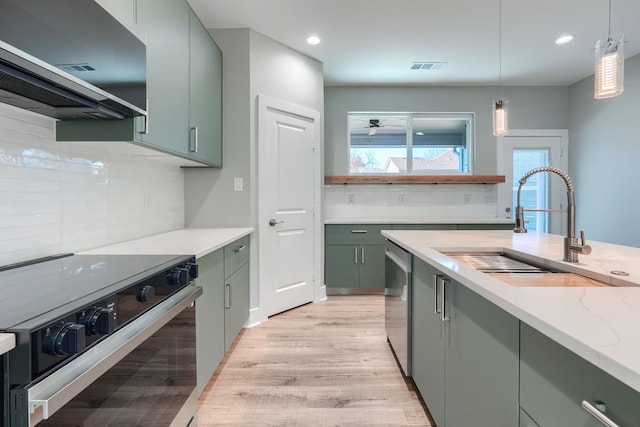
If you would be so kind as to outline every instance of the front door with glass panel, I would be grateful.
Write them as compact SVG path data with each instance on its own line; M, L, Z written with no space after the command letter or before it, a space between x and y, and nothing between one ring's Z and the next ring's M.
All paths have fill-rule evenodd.
M546 166L554 167L567 171L567 142L568 136L566 130L558 130L546 131L542 130L522 131L512 130L509 135L498 139L498 144L502 146L502 161L507 183L500 192L500 209L509 217L514 217L519 179L529 171L535 168ZM562 179L554 174L539 173L530 177L522 188L521 195L521 205L526 209L544 209L561 210L567 207L566 190ZM530 211L525 213L525 225L528 230L558 234L564 234L566 227L566 213Z

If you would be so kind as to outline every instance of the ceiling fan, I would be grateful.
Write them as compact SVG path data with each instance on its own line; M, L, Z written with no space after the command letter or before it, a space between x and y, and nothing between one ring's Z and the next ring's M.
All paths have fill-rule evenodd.
M403 127L402 125L398 125L390 124L385 125L384 123L386 119L382 120L378 119L370 119L366 120L362 119L361 121L362 121L368 125L362 127L367 128L369 129L368 136L372 136L376 134L378 129L385 127Z

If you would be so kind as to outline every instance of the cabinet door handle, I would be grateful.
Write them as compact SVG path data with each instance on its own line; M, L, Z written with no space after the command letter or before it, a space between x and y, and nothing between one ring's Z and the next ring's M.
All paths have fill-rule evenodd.
M442 322L450 320L450 319L446 314L446 288L448 281L447 279L443 278L442 278L440 282L441 284L441 290L440 294L441 300L441 320Z
M364 264L365 262L365 248L363 247L361 247L361 263Z
M238 253L242 251L246 248L246 245L242 245L238 247L233 251L237 253Z
M191 131L192 139L190 139L194 142L190 145L190 152L198 153L198 126L193 126L195 127L191 127Z
M606 410L606 406L604 402L600 401L595 401L592 403L583 399L582 403L582 407L590 414L600 422L604 425L608 427L619 427L619 425L608 418L604 413Z
M354 247L354 264L358 264L358 248L356 247Z
M226 283L225 286L227 291L226 294L226 298L225 307L226 309L230 309L232 304L231 293L231 285L230 283Z
M351 230L351 233L356 234L365 234L369 231L367 230Z
M439 285L440 275L434 274L433 277L434 297L434 314L440 314L441 309L440 309L438 304L439 300L438 296L439 294L438 289Z
M142 118L144 122L143 123L143 130L140 132L143 134L149 134L149 100L147 97L145 107L146 105L146 113ZM136 18L137 20L137 16L136 14Z

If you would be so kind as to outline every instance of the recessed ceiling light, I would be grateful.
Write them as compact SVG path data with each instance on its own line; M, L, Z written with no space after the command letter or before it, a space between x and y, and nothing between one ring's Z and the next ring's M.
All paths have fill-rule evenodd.
M557 44L564 44L568 43L574 39L574 36L569 34L567 35L563 35L558 38L555 42Z
M321 40L320 39L317 35L311 35L306 39L307 43L311 45L315 45L319 44Z

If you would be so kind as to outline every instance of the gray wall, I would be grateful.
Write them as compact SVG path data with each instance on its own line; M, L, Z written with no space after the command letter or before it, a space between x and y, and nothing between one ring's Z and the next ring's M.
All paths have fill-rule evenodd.
M476 112L476 155L475 174L496 174L496 139L492 134L491 103L498 94L505 96L510 100L510 128L519 129L565 129L569 127L568 102L568 87L511 87L498 89L494 87L325 87L325 175L343 175L348 173L348 146L347 111L418 112Z
M252 173L250 112L250 31L246 29L231 29L211 32L223 55L223 167L219 169L185 169L185 226L190 227L246 227L252 224L251 210L252 206L251 193L252 188L251 181ZM233 192L233 177L242 177L244 181L244 192Z
M258 205L257 112L257 95L265 95L322 112L324 108L323 71L321 63L250 29L211 29L210 32L223 53L223 169L191 169L185 171L185 227L254 227L256 231L251 238L251 309L259 308L260 300L258 277ZM235 177L242 177L244 181L244 192L235 192L233 182Z
M597 100L593 98L593 76L570 86L569 172L575 184L577 211L577 227L585 230L586 238L613 243L640 247L640 227L637 220L640 215L640 195L638 171L640 158L640 138L637 133L640 120L640 54L625 61L625 91L619 96L611 99Z

